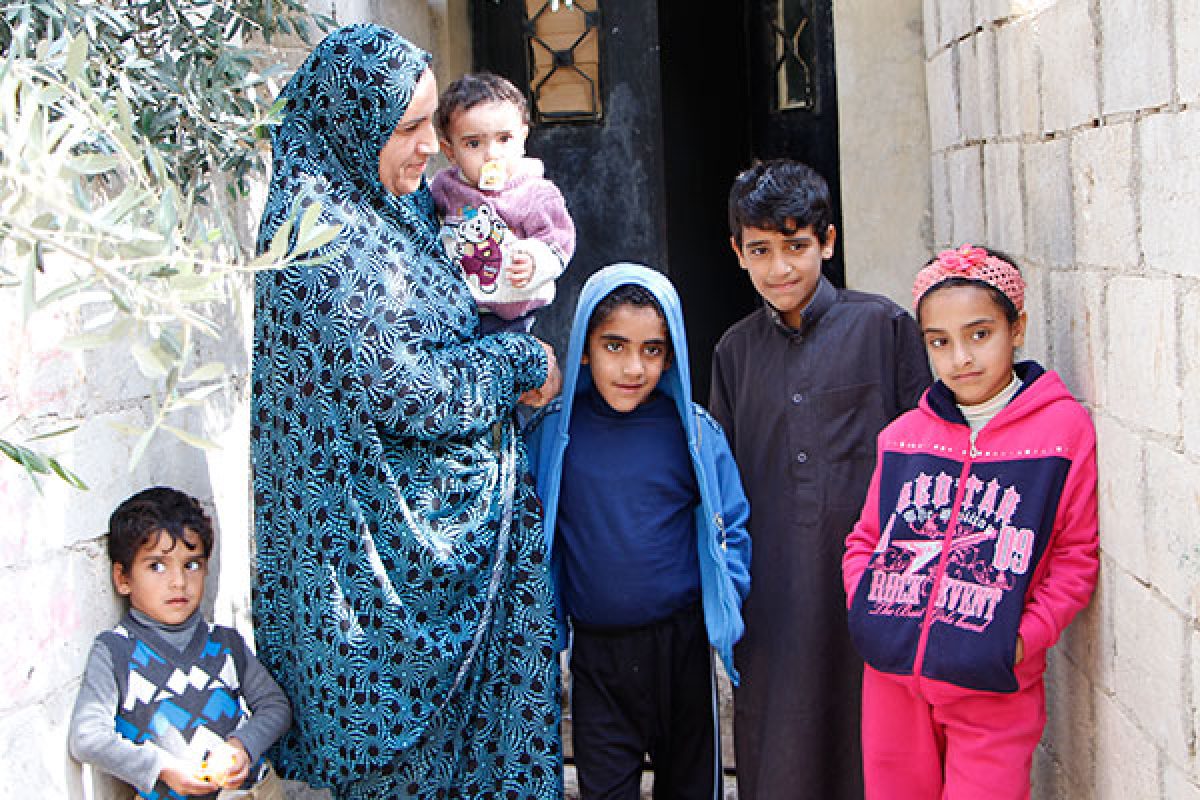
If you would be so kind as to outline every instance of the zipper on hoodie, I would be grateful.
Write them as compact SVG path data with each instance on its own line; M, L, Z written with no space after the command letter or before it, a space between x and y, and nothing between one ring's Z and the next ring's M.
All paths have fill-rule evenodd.
M692 454L695 472L703 473L703 461L700 455L702 451L703 422L698 411L695 415L696 445L695 453ZM723 552L727 551L726 532L721 512L710 512L712 522L719 535L719 546Z
M970 437L968 456L964 463L958 480L951 512L943 539L942 549L931 585L929 600L924 614L916 651L912 675L919 683L923 678L922 673L932 622L941 585L943 581L955 532L968 477L975 459L981 454L975 444L974 437Z

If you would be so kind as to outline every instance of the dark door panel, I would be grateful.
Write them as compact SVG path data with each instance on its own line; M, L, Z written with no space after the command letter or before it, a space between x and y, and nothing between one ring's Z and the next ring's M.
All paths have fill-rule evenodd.
M576 255L558 284L558 299L540 315L535 332L564 352L578 291L586 279L599 268L618 261L632 261L664 269L667 255L665 224L657 21L654 4L637 0L599 0L601 120L592 122L533 123L527 145L529 154L545 161L547 176L561 188L577 228ZM472 5L475 67L503 74L520 87L529 91L528 54L524 31L525 7L521 0L475 0Z
M698 400L707 398L712 347L728 326L759 306L757 296L730 249L726 210L728 191L734 176L754 158L791 157L808 162L829 180L835 203L835 224L840 224L836 106L831 0L726 0L703 4L688 0L590 0L580 5L596 9L600 31L599 120L533 123L527 151L545 162L548 176L561 187L578 228L577 254L559 284L558 299L542 314L535 331L563 352L579 287L594 270L618 260L637 261L666 271L679 289L689 332L693 386ZM526 7L524 0L472 0L475 68L499 72L530 93L529 48L525 31ZM844 283L840 246L826 272L838 286ZM784 92L779 81L780 41L786 58Z

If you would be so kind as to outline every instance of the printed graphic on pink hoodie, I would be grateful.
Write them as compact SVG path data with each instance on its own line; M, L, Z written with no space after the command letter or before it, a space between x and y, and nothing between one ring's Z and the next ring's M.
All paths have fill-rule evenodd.
M1008 406L980 430L972 446L969 428L943 383L928 390L919 408L901 416L880 434L877 465L860 520L847 539L843 566L852 638L867 664L884 673L932 680L921 685L952 697L964 690L1011 692L1041 677L1045 653L1093 593L1098 565L1095 484L1094 428L1084 409L1073 399L1057 375L1030 361L1016 366L1024 386ZM1024 640L1025 658L1013 667L1018 633Z

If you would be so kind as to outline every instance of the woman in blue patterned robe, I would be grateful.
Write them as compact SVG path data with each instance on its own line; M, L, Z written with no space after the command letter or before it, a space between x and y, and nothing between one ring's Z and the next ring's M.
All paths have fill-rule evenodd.
M286 221L316 203L323 223L342 226L338 237L312 254L316 261L257 274L252 413L257 568L254 607L259 657L289 693L296 722L272 755L283 775L333 789L337 798L556 798L562 795L557 662L540 512L512 424L517 397L547 382L549 354L535 338L521 334L480 335L473 297L439 245L432 201L421 172L429 152L403 144L424 131L430 96L437 98L428 56L388 29L357 24L334 32L319 44L285 89L286 116L274 136L273 176L259 234L259 249L289 232ZM399 141L407 163L386 154Z

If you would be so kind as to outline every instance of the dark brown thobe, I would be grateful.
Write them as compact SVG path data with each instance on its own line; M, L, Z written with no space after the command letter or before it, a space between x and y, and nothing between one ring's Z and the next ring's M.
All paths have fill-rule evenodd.
M710 408L728 435L751 506L751 590L743 610L747 631L734 653L742 684L735 694L735 741L740 800L831 800L862 797L860 726L861 662L849 639L840 566L844 539L858 518L875 462L876 435L890 420L914 406L931 379L923 344L913 317L885 297L834 288L823 277L797 331L789 328L769 306L751 314L727 330L714 351Z

